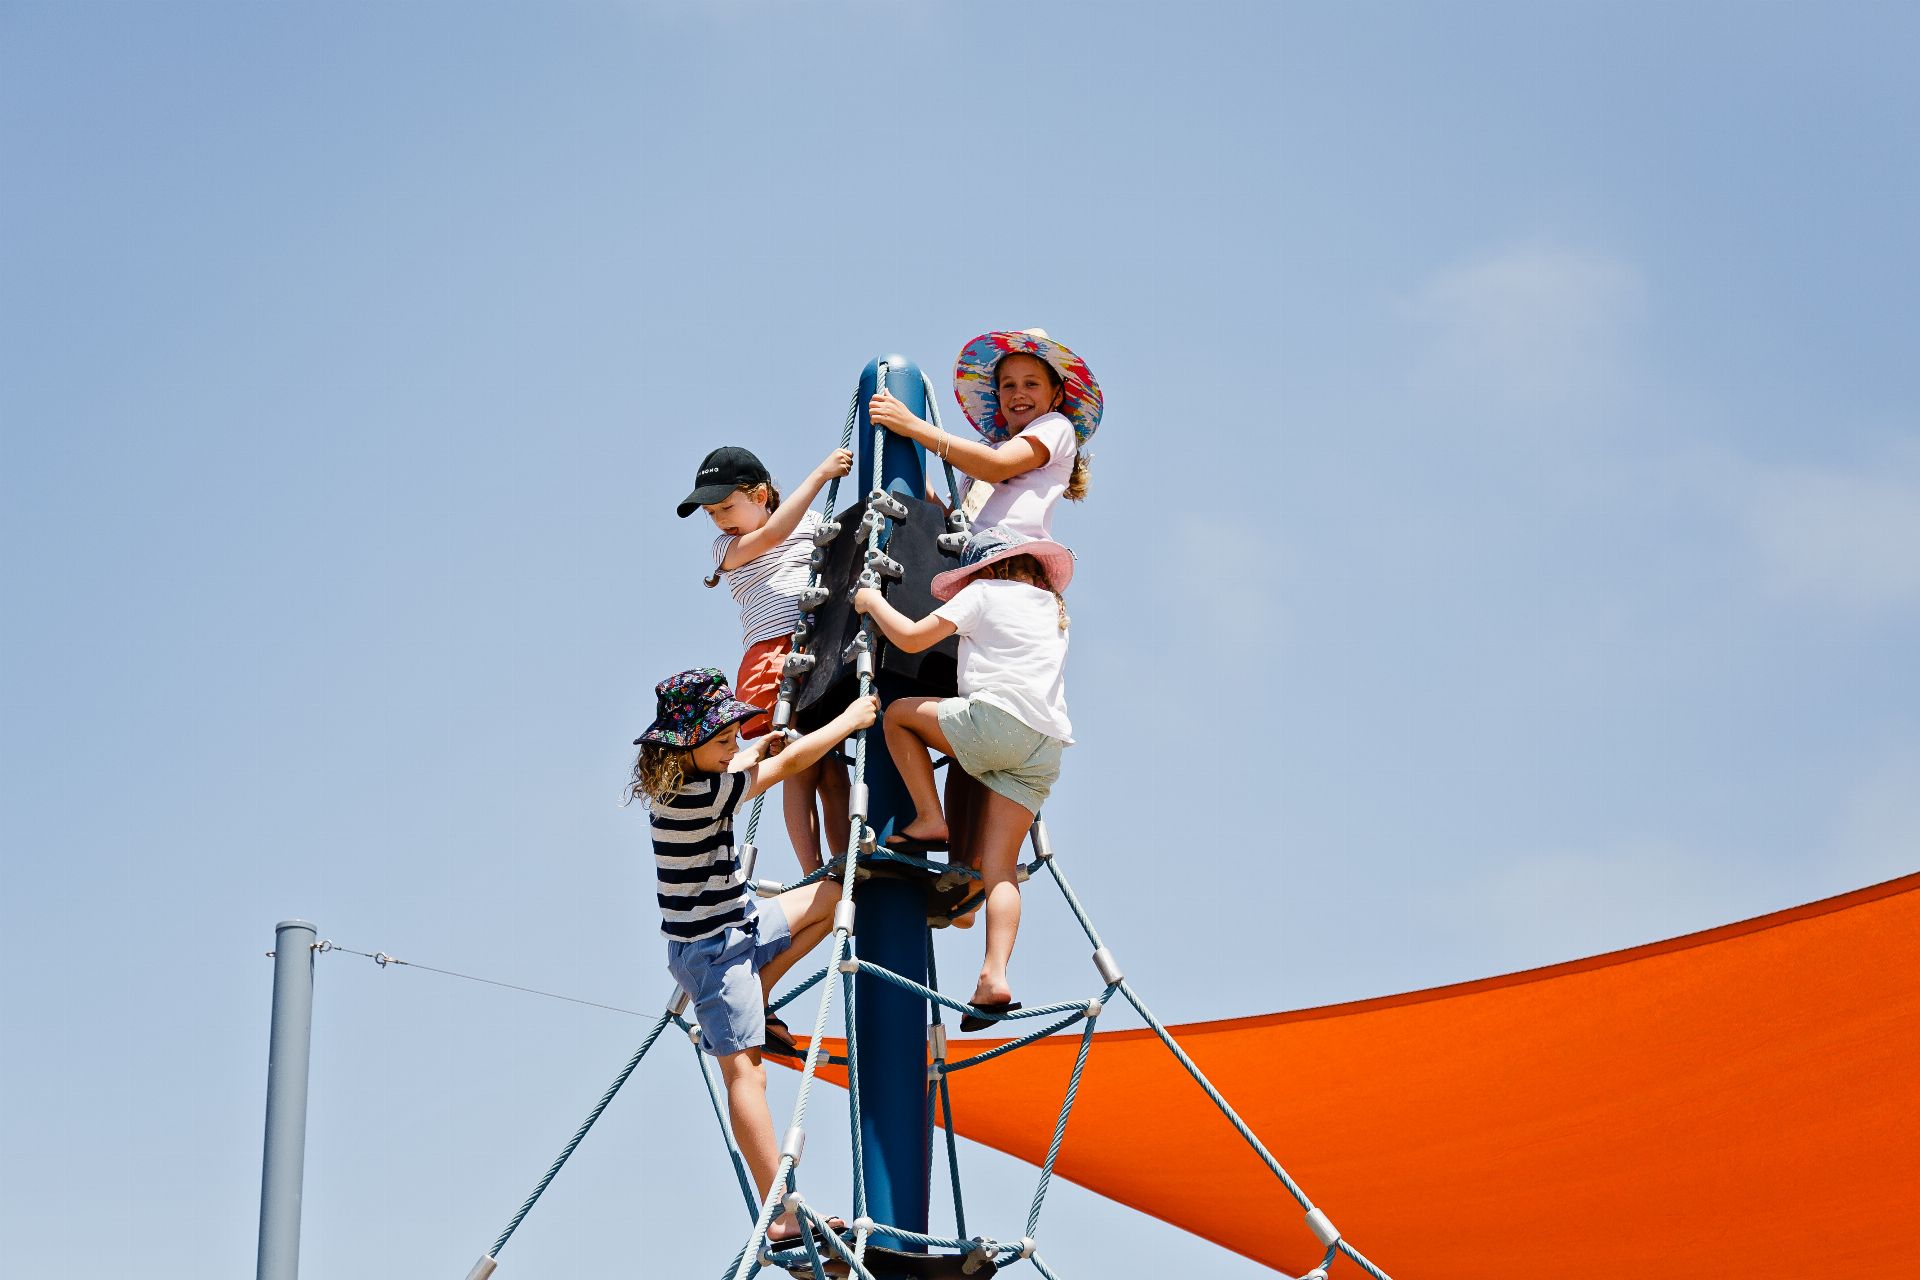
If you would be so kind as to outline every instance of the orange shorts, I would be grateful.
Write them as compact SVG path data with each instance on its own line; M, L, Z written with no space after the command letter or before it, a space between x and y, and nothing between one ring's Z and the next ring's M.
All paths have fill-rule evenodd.
M791 637L778 637L751 645L743 657L734 689L735 698L771 713L778 700L784 659L791 648ZM761 736L771 730L771 714L764 714L741 724L740 735L746 738Z

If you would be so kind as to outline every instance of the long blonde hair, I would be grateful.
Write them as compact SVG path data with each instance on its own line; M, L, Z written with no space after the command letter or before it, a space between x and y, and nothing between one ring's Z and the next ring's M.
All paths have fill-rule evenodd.
M1058 614L1058 629L1063 632L1068 630L1070 619L1061 593L1053 587L1041 562L1033 555L1019 554L989 563L980 570L981 577L1022 582L1050 592L1056 599Z
M627 794L627 801L639 800L651 807L652 803L676 793L684 783L692 755L692 749L648 742L642 744L634 764Z
M1077 451L1063 495L1068 501L1084 501L1090 490L1090 469L1091 455ZM1027 355L1039 362L1044 369L1058 401L1064 401L1064 382L1062 376L1051 362L1027 352L1013 352L1008 355L1018 354ZM995 381L997 386L999 362L995 363ZM1050 411L1057 411L1057 404L1050 407Z
M1062 496L1071 501L1083 501L1087 496L1090 489L1089 465L1093 457L1087 453L1076 452L1069 479Z

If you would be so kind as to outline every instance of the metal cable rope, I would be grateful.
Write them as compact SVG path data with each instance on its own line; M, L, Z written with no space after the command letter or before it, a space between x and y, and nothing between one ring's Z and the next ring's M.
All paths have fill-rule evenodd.
M647 1036L555 1160L487 1253L488 1260L496 1258L564 1165L674 1017L674 1013L670 1010L660 1016Z
M987 1253L998 1265L1024 1257L1048 1280L1059 1280L1035 1250L1033 1240L1104 1005L1117 992L1123 995L1307 1215L1309 1227L1328 1249L1324 1259L1308 1276L1323 1279L1335 1256L1344 1254L1376 1280L1391 1278L1342 1238L1129 985L1055 860L1038 817L1031 832L1036 857L1026 872L1046 866L1095 950L1094 962L1106 984L1102 995L1089 1001L1048 1004L998 1015L1002 1019L1068 1016L1046 1027L950 1064L946 1059L942 1005L962 1013L983 1012L876 964L857 959L852 931L853 892L859 856L880 862L867 821L865 773L871 730L862 729L855 739L847 853L778 892L839 874L841 889L827 965L771 1005L777 1010L839 970L845 1016L855 1216L852 1250L795 1189L794 1177L804 1140L805 1112L821 1060L835 984L824 983L792 1116L771 1190L757 1211L753 1233L724 1273L736 1280L757 1272L773 1217L784 1206L805 1223L797 1243L804 1243L809 1268L817 1280L826 1276L816 1236L857 1276L873 1279L863 1260L868 1241L879 1230L910 1244ZM931 1088L937 1088L947 1140L958 1237L935 1236L874 1222L866 1216L864 1162L860 1125L855 978L862 970L926 999L930 1004ZM1044 1040L1082 1018L1086 1023L1027 1217L1026 1234L1017 1245L965 1236L964 1208L947 1075ZM670 1021L697 1035L680 1015L686 1000L682 997L657 1021L648 1036L475 1271L476 1277L490 1273L493 1260ZM859 636L859 697L870 696L878 655L873 623L863 618ZM868 564L879 550L884 518L870 502L867 535ZM950 529L964 530L953 469L943 456L951 502ZM740 1152L728 1132L725 1139L751 1213L754 1203ZM425 966L412 966L577 1003L593 1003ZM884 492L878 474L885 429L874 427L875 493ZM764 797L757 797L747 825L746 843L751 850ZM840 445L848 448L859 409L857 389ZM703 1055L700 1067L717 1117L719 1100ZM939 420L931 383L927 381L927 402L935 427ZM837 477L826 496L829 521L837 498ZM382 954L369 956L381 964L407 963ZM871 583L884 591L885 579L870 570ZM880 362L876 382L883 386L889 370ZM808 585L815 585L819 565L814 564ZM929 941L929 976L936 982ZM952 871L927 862L925 869Z
M765 792L754 798L743 839L746 850L755 847L765 799ZM850 401L839 447L844 450L850 448L859 410L859 395L857 385ZM823 526L831 524L837 503L837 497L841 477L835 476L829 484L825 496L821 521ZM810 589L818 584L819 565L810 563L807 585ZM752 879L752 855L743 855L747 878ZM824 866L819 874L826 874Z
M800 1087L777 1171L752 1233L737 1263L728 1271L733 1280L746 1280L749 1264L757 1264L757 1254L764 1243L777 1207L784 1201L783 1189L790 1185L804 1139L804 1118L824 1042L827 1017L832 1003L833 985L825 986L807 1052ZM842 871L842 894L836 912L829 969L836 968L851 946L855 853L865 841L866 815L865 769L871 730L863 729L856 737L854 770L850 796L848 855ZM865 698L873 692L872 623L863 618L860 634L869 642L859 665L859 698ZM876 427L873 457L877 483L884 444L884 429ZM868 521L867 553L877 550L880 520ZM857 1229L856 1256L863 1252L867 1232ZM884 383L889 367L882 361L877 369L876 384ZM851 440L851 419L857 415L857 392L845 438ZM808 1244L816 1274L820 1270L817 1255ZM864 1181L860 1169L855 1170L856 1180ZM811 1231L802 1232L811 1241Z

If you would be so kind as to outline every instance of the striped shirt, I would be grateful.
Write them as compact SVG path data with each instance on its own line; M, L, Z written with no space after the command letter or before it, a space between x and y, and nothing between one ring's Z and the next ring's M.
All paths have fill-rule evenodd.
M733 848L732 816L746 793L749 774L738 771L721 774L690 773L676 793L651 801L650 817L663 936L685 942L711 936L746 921L748 900L743 875Z
M807 510L793 533L778 546L724 573L726 581L741 610L744 648L763 641L790 636L802 618L797 597L807 584L812 539L821 522L819 511ZM714 566L720 566L736 538L732 535L720 534L712 547Z

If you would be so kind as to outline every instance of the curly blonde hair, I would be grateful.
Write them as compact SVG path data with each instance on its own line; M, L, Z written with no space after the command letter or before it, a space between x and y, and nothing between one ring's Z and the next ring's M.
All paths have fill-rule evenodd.
M980 570L980 577L1022 582L1050 592L1056 597L1058 616L1058 629L1063 632L1068 630L1070 619L1061 593L1053 587L1041 562L1032 555L1019 554L989 563Z
M643 743L634 763L627 794L627 801L639 800L651 807L652 803L676 793L683 785L690 766L692 749L654 743Z

